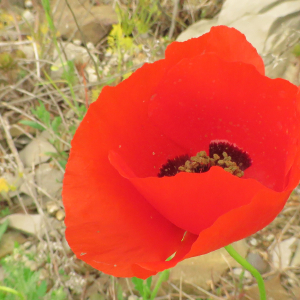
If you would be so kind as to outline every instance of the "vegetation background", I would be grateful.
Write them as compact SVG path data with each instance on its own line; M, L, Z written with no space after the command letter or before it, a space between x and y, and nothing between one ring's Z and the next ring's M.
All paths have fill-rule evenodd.
M1 0L0 5L0 243L0 300L25 299L29 300L48 299L54 300L75 299L81 300L124 299L134 300L142 296L145 300L150 294L158 299L256 299L257 293L253 278L241 269L223 264L216 279L204 265L199 266L199 273L209 273L204 287L192 282L192 278L181 278L177 280L165 276L159 290L152 295L157 279L145 281L114 278L93 269L75 257L64 238L64 210L61 199L62 180L72 138L89 105L96 100L104 85L115 85L125 79L144 63L163 58L165 48L187 27L202 18L213 18L220 10L224 0L130 0L56 0ZM269 285L282 299L300 299L299 268L295 267L283 272L273 272L268 269L269 255L268 248L276 246L275 240L290 240L299 228L299 198L296 191L284 211L271 226L247 240L248 246L255 250L266 278L271 278ZM217 260L213 265L221 265Z

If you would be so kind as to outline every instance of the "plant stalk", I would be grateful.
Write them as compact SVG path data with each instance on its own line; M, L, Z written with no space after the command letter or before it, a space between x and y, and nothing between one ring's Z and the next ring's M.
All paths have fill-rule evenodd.
M267 300L265 286L264 281L260 273L244 258L234 249L232 245L229 245L224 247L227 252L243 267L247 270L256 278L258 285L260 296L260 300Z

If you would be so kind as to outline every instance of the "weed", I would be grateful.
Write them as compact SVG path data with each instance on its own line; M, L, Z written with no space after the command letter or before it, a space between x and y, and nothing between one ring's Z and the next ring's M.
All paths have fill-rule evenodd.
M21 251L17 245L14 250L14 254L5 258L1 260L1 265L4 271L4 275L3 286L0 286L0 299L5 300L15 300L17 295L20 299L33 300L47 299L50 300L62 300L66 299L66 293L61 289L55 291L47 292L48 288L46 280L40 280L40 271L33 271L22 262L14 259L15 255L17 257L21 255Z

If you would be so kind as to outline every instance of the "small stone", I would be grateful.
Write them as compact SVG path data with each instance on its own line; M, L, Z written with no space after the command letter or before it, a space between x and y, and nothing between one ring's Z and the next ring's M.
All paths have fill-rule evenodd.
M247 257L247 261L262 274L267 272L267 271L269 267L268 263L257 253L249 253Z
M74 39L73 42L73 44L77 46L81 46L82 42L82 41L78 39Z
M65 213L63 209L59 209L61 210L57 211L56 215L56 219L60 221L62 221L65 217Z
M249 241L252 246L257 246L258 244L257 240L255 238L251 238L250 241Z
M285 240L281 242L277 245L275 247L272 254L272 258L273 266L277 269L284 269L288 267L291 259L294 246L296 246L297 240L294 236L290 238Z
M24 4L25 4L25 7L29 9L33 7L33 4L31 0L26 0Z
M95 47L93 43L92 42L88 42L86 45L87 48L90 49L94 49Z
M46 203L47 212L52 215L53 214L55 214L60 208L58 204L54 201L50 201Z
M270 235L266 236L266 238L265 238L268 242L272 242L273 241L275 237L274 234L268 234Z
M34 22L35 18L32 12L28 10L26 10L24 11L22 16L25 21L29 23L30 23Z
M241 268L233 268L233 274L238 277L242 274L243 271L244 273L244 278L249 279L253 278L252 277L252 276L250 272Z

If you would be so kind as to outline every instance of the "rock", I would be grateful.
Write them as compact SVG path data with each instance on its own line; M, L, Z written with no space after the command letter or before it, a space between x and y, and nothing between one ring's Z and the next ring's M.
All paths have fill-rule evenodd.
M251 242L249 243L253 246L257 246L258 243L256 239L252 237L249 242Z
M48 201L46 204L46 208L48 213L51 215L56 213L60 208L58 204L54 201Z
M35 176L37 184L40 187L45 191L51 196L54 198L58 196L62 187L62 185L63 173L59 170L53 166L54 165L50 163L46 163L44 164L40 164L35 173Z
M300 84L299 72L299 66L292 51L295 44L299 43L300 33L299 29L300 23L300 0L292 0L288 1L280 0L255 0L246 2L238 0L226 0L220 14L213 19L209 20L200 20L179 35L177 41L183 41L193 37L197 37L209 31L211 26L222 25L226 25L237 29L246 35L247 40L255 47L263 58L266 66L266 75L272 78L282 77L296 84Z
M54 16L54 22L57 29L63 38L68 40L71 39L78 39L82 41L84 38L84 42L91 42L95 45L99 43L110 31L113 24L118 24L118 17L111 5L92 5L89 0L67 0L74 14L78 24L84 36L78 31L78 27L70 10L67 6L65 0L58 0L56 1L51 1L52 7L55 11Z
M12 214L0 220L0 223L2 223L6 220L9 220L9 227L16 229L28 234L37 235L41 234L43 229L43 218L41 215L37 214L33 215L27 214Z
M197 22L190 26L177 37L177 41L181 42L185 41L189 39L198 37L208 32L209 32L211 27L219 25L218 22L219 21L215 18L213 19L204 19Z
M32 184L36 182L35 181L34 175L32 172L30 173L29 174L30 170L29 168L25 168L23 172L22 184L20 185L19 192L22 193L23 193L31 197L31 198L35 198L37 196L36 187Z
M247 257L247 261L262 274L266 273L267 272L269 268L269 264L257 253L249 253Z
M66 60L73 61L76 65L77 63L79 64L86 65L86 68L89 68L89 72L91 73L91 69L95 70L92 72L96 73L94 66L89 54L85 48L71 43L62 42L60 46L62 53L62 48L63 50L65 55L61 57L64 65L65 63L66 65ZM57 50L54 50L54 54L53 54L56 60L54 62L51 68L51 73L54 79L60 79L63 73L63 69L61 60L58 54ZM92 54L90 55L92 55L95 62L99 62L96 56Z
M1 239L0 244L0 258L1 258L13 252L13 250L15 246L15 242L19 242L17 243L22 244L25 242L26 242L26 238L19 232L13 231L9 231L5 233L4 233ZM2 221L2 220L0 221L1 223Z
M31 0L25 0L25 4L24 2L25 7L29 9L32 8L33 8L33 4Z
M241 1L235 0L226 0L224 3L218 18L218 20L221 24L225 24L229 25L235 21L246 15L260 14L266 11L274 5L279 4L277 3L281 1L275 0L252 0L248 2Z
M249 271L245 270L244 269L239 267L240 268L233 268L233 275L237 276L235 277L240 277L243 272L244 272L244 273L243 277L247 279L251 279L252 277L251 273Z
M33 13L29 10L26 9L26 11L25 9L22 15L22 18L26 21L24 22L33 23L35 21L35 17Z
M43 135L41 135L36 138L33 139L24 149L20 151L20 158L23 163L25 167L29 167L30 168L34 165L36 165L47 161L50 157L50 156L44 153L50 152L55 153L57 152L54 146L49 142L47 140Z
M62 221L65 217L65 213L63 209L59 209L61 210L57 211L56 215L56 219L59 221Z
M288 267L289 266L293 251L293 247L294 249L298 240L294 237L293 237L283 241L276 245L273 251L272 256L272 263L274 267L274 268L282 270Z
M197 285L203 288L207 288L207 282L214 278L214 280L218 280L219 276L226 270L228 269L228 263L233 267L240 267L240 265L229 255L225 249L219 249L208 254L184 260L172 269L170 271L170 280L179 280L182 278L183 282L192 283ZM248 250L248 246L244 239L233 244L234 248L239 252L239 254L245 257Z

